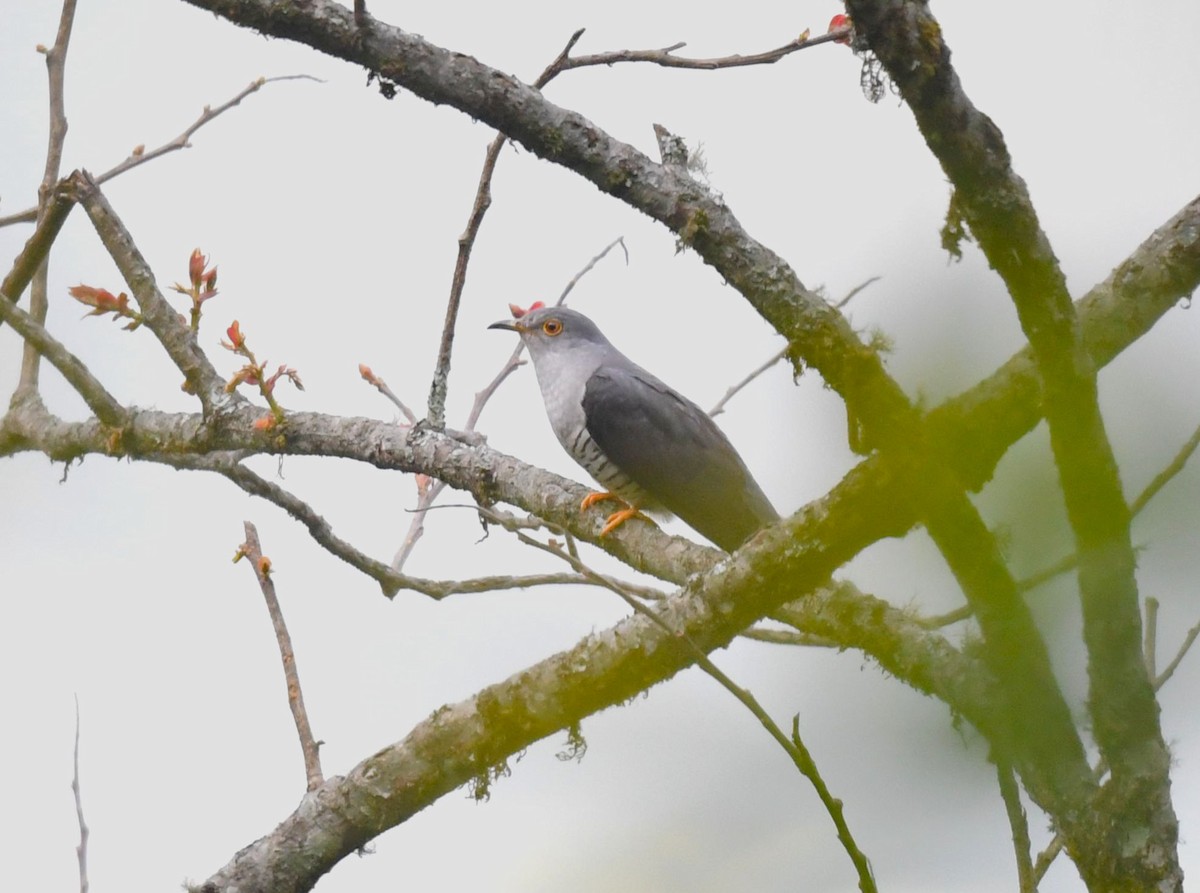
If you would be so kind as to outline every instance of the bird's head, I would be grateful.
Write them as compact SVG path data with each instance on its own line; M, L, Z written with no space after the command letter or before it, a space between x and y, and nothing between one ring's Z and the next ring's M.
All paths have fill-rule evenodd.
M589 346L609 346L609 342L592 321L582 314L565 307L547 307L536 304L527 311L519 312L519 308L513 307L514 319L495 322L488 329L502 329L518 332L536 364L541 357L555 355Z

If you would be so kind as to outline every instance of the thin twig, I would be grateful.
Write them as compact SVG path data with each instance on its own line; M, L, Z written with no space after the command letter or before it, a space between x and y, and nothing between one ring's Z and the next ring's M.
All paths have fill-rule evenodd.
M249 559L267 605L280 651L287 686L288 700L299 738L304 760L308 792L316 790L323 782L319 753L319 743L314 739L305 708L292 644L270 574L271 568L270 561L263 556L256 528L250 521L244 521L246 540L239 548L235 561L243 556Z
M508 138L505 134L499 132L488 146L467 225L458 240L458 250L438 353L427 406L427 419L434 428L441 429L445 424L445 405L455 330L471 252L484 217L491 203L490 185L499 155Z
M47 218L53 203L54 186L59 178L62 157L68 126L65 113L64 90L66 58L75 15L76 0L64 0L54 46L43 50L48 74L49 112L48 145L43 177L38 192L38 204L31 219L41 222ZM45 325L48 309L48 273L49 245L35 270L32 278L29 312L33 320L39 325ZM18 391L35 392L38 386L40 363L40 354L28 342L24 344Z
M741 380L729 388L717 403L710 409L708 414L714 418L724 412L725 405L738 393L786 356L789 348L785 346Z
M714 418L723 413L727 403L738 393L773 366L787 356L788 346L786 345L743 379L729 388L718 402L709 411L709 415ZM869 278L854 288L834 306L839 310L844 309L847 304L862 291L882 277L874 276Z
M1162 687L1172 676L1200 634L1200 622L1188 630L1184 640L1174 657L1163 670L1154 680L1155 691Z
M523 543L556 556L565 561L580 574L591 577L617 595L636 612L644 616L664 631L683 642L693 654L696 664L745 706L789 756L797 768L813 786L835 825L838 837L858 873L859 887L864 893L875 893L876 887L867 857L859 849L844 818L841 801L833 797L820 774L813 759L800 738L798 728L799 716L793 717L793 731L790 737L786 736L750 691L738 685L712 662L708 655L688 636L680 634L656 612L647 607L620 586L601 576L584 563L561 548L543 543L520 530L515 533Z
M80 893L88 893L89 885L87 862L87 848L90 831L86 823L82 805L79 764L80 740L80 714L78 696L75 695L75 730L73 762L74 766L73 777L71 786L74 798L80 835L80 841L76 848L79 873Z
M1031 844L1026 813L1021 803L1019 788L1011 765L998 759L996 766L998 784L1011 829L1018 874L1019 889L1020 893L1035 893L1037 886L1031 856Z
M231 99L215 108L206 105L200 116L178 136L157 148L147 151L136 149L125 159L105 172L95 176L96 185L100 185L130 170L168 153L190 147L190 138L200 129L226 111L240 104L242 100L272 82L302 79L324 83L319 78L302 74L257 79ZM37 216L37 209L32 208L0 218L0 228L17 223L33 222Z
M379 583L384 594L390 598L401 590L414 591L437 600L454 595L504 591L550 585L597 585L593 580L576 574L493 575L459 580L436 580L416 577L396 572L384 563L371 558L334 534L328 521L303 501L285 489L263 478L239 462L234 454L210 453L202 456L175 454L148 455L143 458L179 469L214 472L221 475L250 495L262 498L283 509L307 528L314 541L327 551ZM652 588L612 579L616 582L630 588L646 599L660 599L664 594Z
M401 571L424 532L424 524L427 512L447 486L439 480L420 490L416 507L407 532L391 563L393 571ZM523 342L519 341L492 381L476 394L464 428L468 432L474 432L485 406L499 387L523 362L520 358L524 350ZM628 264L628 251L622 237L618 237L591 259L571 279L560 294L556 305L561 305L581 278L588 272L616 246L621 245ZM577 32L573 39L577 39L581 32Z
M608 255L616 246L620 245L627 266L629 265L630 257L628 248L622 235L608 244L596 255L583 266L568 282L563 289L555 303L555 306L561 306L578 283L597 263Z
M472 250L484 218L491 203L491 183L499 156L509 137L499 131L488 146L466 227L458 240L458 250L440 343L427 406L427 420L432 427L441 430L445 424L445 405L456 324ZM563 69L570 51L584 32L580 28L572 36L559 54L535 81L534 86L541 89ZM413 530L405 541L415 541Z
M417 424L417 418L410 408L390 389L385 380L378 376L366 364L360 364L359 369L361 377L375 388L399 409L411 425Z
M1131 516L1138 514L1165 485L1184 468L1187 462L1200 444L1200 426L1198 426L1191 436L1168 465L1158 474L1151 481L1133 501L1130 505Z
M850 302L855 297L861 292L872 284L880 280L880 276L876 275L869 278L857 286L853 288L838 302L833 306L839 310L844 309Z
M563 65L563 70L592 66L632 62L644 62L672 68L708 70L772 64L795 52L825 43L843 39L851 35L852 29L845 27L809 39L807 30L798 38L774 49L749 55L736 54L722 57L706 58L690 58L674 55L675 51L683 48L687 43L681 42L660 49L638 50L623 50L568 58Z

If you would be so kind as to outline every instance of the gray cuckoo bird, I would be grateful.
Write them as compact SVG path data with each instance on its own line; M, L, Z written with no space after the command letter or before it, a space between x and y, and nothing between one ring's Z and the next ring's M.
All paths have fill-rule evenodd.
M641 510L670 512L726 551L733 551L760 528L780 518L732 445L706 412L617 351L591 320L570 308L535 306L525 313L513 308L515 318L488 326L517 332L529 351L552 428L565 450L609 492L592 494L581 504L583 509L603 499L617 497L628 506L610 516L600 535L605 535Z

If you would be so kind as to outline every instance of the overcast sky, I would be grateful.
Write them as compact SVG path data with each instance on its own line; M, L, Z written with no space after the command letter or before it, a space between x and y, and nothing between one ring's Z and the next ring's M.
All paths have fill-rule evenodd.
M73 889L77 830L70 786L75 694L82 710L82 779L93 890L169 890L206 877L293 810L305 784L271 628L249 568L230 563L246 518L256 523L274 570L327 775L344 772L433 711L617 621L627 610L614 596L580 589L386 601L376 585L318 548L292 519L216 478L92 457L68 470L32 453L0 461L0 764L7 770L0 855L10 885ZM223 373L237 367L215 344L235 318L259 356L298 368L308 390L280 392L285 407L393 419L394 409L357 377L364 361L421 412L457 249L490 133L460 113L406 96L385 102L358 69L282 41L264 39L178 2L80 2L67 70L68 139L63 169L107 170L139 144L156 147L258 77L305 73L322 80L273 83L196 134L192 146L117 179L104 189L164 285L186 280L188 255L197 245L220 266L220 296L206 305L201 341ZM889 368L911 395L932 404L983 377L1023 343L1009 302L975 250L950 265L937 240L949 190L907 112L893 97L866 103L850 51L827 45L760 68L694 73L631 65L570 72L547 88L549 97L653 155L655 122L703 147L711 180L749 231L835 299L873 275L882 277L850 305L855 326L890 337ZM561 735L531 748L483 806L456 792L377 841L374 855L348 859L320 884L327 890L652 891L853 890L856 879L814 794L750 716L703 674L689 670L629 705L584 722L589 748L581 764L556 760ZM1084 292L1200 189L1199 6L1179 3L934 3L968 95L1001 126L1075 294ZM447 416L453 427L513 346L510 335L485 329L514 303L549 300L607 243L622 235L631 257L609 256L582 280L570 300L635 359L706 407L781 344L745 302L663 229L566 171L510 148L502 156L464 299ZM946 708L891 681L861 657L740 642L714 658L786 725L793 714L886 891L1016 889L1009 831L979 736L954 729ZM837 5L743 2L708 16L642 3L376 3L375 16L531 81L582 25L579 53L686 43L696 56L758 52L825 26ZM827 491L851 466L841 402L810 373L796 385L780 366L735 400L721 422L780 511L791 512ZM1127 492L1139 492L1200 422L1200 323L1178 308L1102 376L1102 397ZM83 315L65 289L78 283L125 289L82 212L72 214L51 258L49 327L128 405L194 410L154 339ZM37 43L53 43L59 8L45 0L9 8L0 34L0 217L33 204L44 161L47 86ZM362 551L388 561L401 540L416 493L412 479L336 461L264 458L251 464L305 498ZM1168 655L1200 614L1200 473L1192 466L1136 522L1142 590L1163 600L1160 649ZM1068 549L1043 426L1015 447L978 503L1004 532L1017 573L1032 571ZM407 569L431 578L558 568L495 532L484 542L471 510L438 511ZM1161 696L1187 873L1199 875L1200 655L1188 660ZM868 549L845 576L893 603L945 610L961 598L923 533ZM480 425L496 448L582 481L545 423L531 370L521 370L494 399ZM1070 580L1039 590L1037 608L1070 697L1082 705L1082 663ZM84 404L47 368L43 393L54 412L82 418ZM0 383L9 395L19 364L19 340L0 328ZM1060 859L1042 890L1082 890L1072 865ZM15 257L31 228L0 229L0 258ZM1049 837L1035 811L1036 843Z

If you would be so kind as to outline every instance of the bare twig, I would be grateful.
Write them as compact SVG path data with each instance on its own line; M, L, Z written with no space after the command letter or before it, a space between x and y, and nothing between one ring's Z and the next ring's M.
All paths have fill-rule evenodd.
M73 762L74 766L73 777L71 786L74 798L80 835L80 842L76 848L78 864L80 893L88 893L89 883L87 864L87 848L90 831L86 823L82 805L79 767L80 737L80 716L78 696L75 696L75 730Z
M1154 681L1156 691L1170 679L1200 634L1200 622L1189 629L1181 645L1176 654Z
M743 379L729 388L718 402L709 411L709 415L714 418L723 413L727 403L738 393L773 366L787 356L789 346L785 346ZM880 276L873 276L854 288L835 305L835 309L841 310L855 297L870 285L879 280Z
M434 374L432 379L427 409L427 419L432 426L439 429L445 426L445 404L456 323L472 249L484 217L491 203L490 184L500 152L507 141L507 137L499 132L488 146L467 225L458 239L458 250Z
M996 765L997 778L1000 791L1012 832L1012 837L1017 868L1020 893L1035 893L1037 886L1031 856L1031 844L1026 813L1021 803L1019 788L1011 765L1001 760L997 760Z
M191 147L190 138L201 128L267 84L280 81L303 79L322 82L319 78L303 74L256 79L231 99L215 108L206 105L200 116L177 137L150 151L136 149L124 160L108 170L94 177L96 184L100 185L132 169L171 152ZM0 218L0 227L20 223L33 222L37 216L37 210L32 208Z
M773 366L783 359L787 354L789 347L785 346L741 380L729 388L716 404L710 409L708 414L714 418L724 412L724 406L738 393Z
M671 68L709 70L759 65L772 64L795 52L825 43L836 41L851 36L852 30L846 26L809 39L807 30L799 37L777 48L749 55L734 54L729 56L709 58L688 58L674 55L675 51L683 48L687 43L681 42L660 49L638 50L623 50L568 58L563 65L564 70L589 66L634 62L649 63Z
M630 261L629 251L621 235L607 245L581 268L567 283L560 294L555 305L561 306L578 283L597 263L608 255L616 246L620 245L627 267Z
M853 288L839 301L833 306L839 310L844 309L850 302L854 298L860 293L872 284L880 280L881 276L873 276Z
M1143 490L1130 504L1131 515L1137 515L1169 481L1181 471L1200 444L1200 426L1198 426L1187 441L1172 460Z
M58 179L68 125L65 113L64 91L65 65L75 13L76 0L64 0L58 29L54 45L48 49L40 48L44 52L48 75L49 109L49 126L48 145L43 177L38 192L38 202L34 218L40 223L45 221L51 209L54 186ZM48 296L47 292L49 243L33 275L29 311L32 318L38 325L45 325L48 309ZM18 391L37 391L41 355L27 341L24 346L18 387Z
M466 227L458 240L458 252L447 304L446 314L428 401L427 419L434 428L441 429L445 424L445 404L456 323L471 253L480 228L491 202L490 187L499 155L509 138L502 132L498 132L488 147ZM539 89L543 87L563 70L570 51L584 32L580 28L571 37L564 48L533 84ZM414 538L411 531L406 541L416 542Z
M307 528L312 537L321 547L379 583L384 594L390 598L402 590L415 591L437 600L454 595L502 591L548 585L598 585L589 578L574 574L493 575L459 580L434 580L398 573L384 563L371 558L334 534L328 521L303 501L285 489L261 477L238 461L238 455L210 453L203 456L164 454L145 458L180 469L214 472L223 476L247 493L264 499L283 509ZM611 579L637 592L641 597L649 599L663 598L661 591Z
M275 591L269 559L263 556L256 528L247 520L244 524L246 540L239 548L235 561L244 556L249 559L267 605L280 650L287 687L289 706L293 715L304 759L308 792L314 791L324 782L319 755L319 743L314 739L305 708L291 641Z
M410 425L416 424L417 420L415 415L409 407L390 389L385 380L378 376L366 364L360 364L359 369L361 377L373 386L400 410Z

